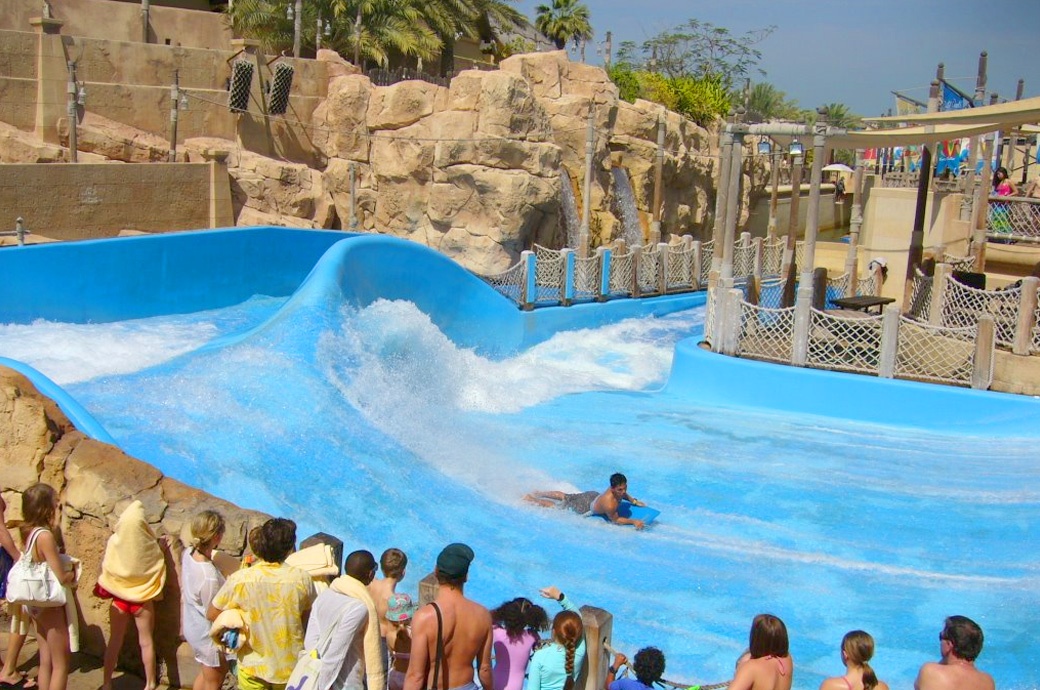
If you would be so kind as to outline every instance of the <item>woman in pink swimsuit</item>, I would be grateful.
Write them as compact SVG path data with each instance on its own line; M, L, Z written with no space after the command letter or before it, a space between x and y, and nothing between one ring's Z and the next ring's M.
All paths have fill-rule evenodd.
M748 657L738 663L735 677L729 685L729 690L791 690L793 674L793 660L789 653L789 643L786 627L781 619L770 614L760 614L754 618L750 633Z
M495 663L493 670L494 690L521 690L532 649L539 639L539 633L548 629L549 623L545 610L528 599L521 597L506 602L492 611L493 631L493 651Z
M841 659L846 668L846 675L837 677L829 678L822 682L819 690L888 690L888 684L879 681L874 671L868 662L872 658L874 650L874 639L867 633L860 630L854 630L844 636L841 647Z

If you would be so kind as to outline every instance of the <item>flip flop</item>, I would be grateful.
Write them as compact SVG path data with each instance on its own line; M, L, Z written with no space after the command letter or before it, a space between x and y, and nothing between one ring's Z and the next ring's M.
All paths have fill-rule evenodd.
M0 690L24 690L26 683L26 679L23 677L21 680L15 683L12 683L4 681L0 681ZM33 688L37 687L34 684Z

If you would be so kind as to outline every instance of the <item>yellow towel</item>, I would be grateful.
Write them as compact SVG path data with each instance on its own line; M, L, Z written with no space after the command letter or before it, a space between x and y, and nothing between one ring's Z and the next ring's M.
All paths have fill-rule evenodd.
M386 688L386 673L383 663L382 639L375 604L368 591L367 587L358 580L348 575L337 577L329 587L334 591L362 601L368 610L368 622L366 627L363 641L364 657L363 662L368 688Z
M305 571L315 580L337 575L339 572L339 568L335 561L332 547L327 544L319 543L294 552L285 559L285 563Z
M243 655L249 650L248 641L249 628L246 614L242 609L232 608L221 611L211 625L210 636L219 649L226 653ZM223 634L230 629L238 630L239 634L236 647L232 649L224 645Z
M125 509L116 525L114 534L108 540L98 580L99 584L115 596L130 602L141 603L150 601L161 595L166 577L165 557L154 533L145 519L141 501L135 500Z

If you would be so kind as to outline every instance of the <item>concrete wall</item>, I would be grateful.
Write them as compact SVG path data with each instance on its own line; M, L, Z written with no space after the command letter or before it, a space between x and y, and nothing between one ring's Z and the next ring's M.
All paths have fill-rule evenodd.
M819 229L821 233L839 228L848 227L851 215L852 195L848 195L844 204L836 204L832 184L822 184L819 210ZM745 229L755 236L765 236L768 228L770 198L768 194L757 198L752 206ZM777 235L787 235L790 223L791 187L787 185L780 185L778 194L777 217ZM804 185L799 205L799 228L805 227L809 205L809 185ZM799 232L800 239L805 233Z
M3 32L0 38L0 120L25 131L33 131L35 124L35 102L37 98L37 36L33 33L23 30L18 32ZM0 0L1 7L4 0Z
M7 229L13 227L15 218L22 216L30 232L56 239L98 238L115 236L122 230L161 231L210 227L210 163L196 163L149 165L98 164L77 164L21 165L5 165L0 180L0 225Z
M141 5L136 2L114 2L107 0L61 0L50 4L52 16L64 22L63 33L70 36L121 41L142 41ZM149 13L149 42L164 45L217 49L226 49L232 36L223 14L173 7L156 6L152 4ZM41 16L43 0L0 0L0 30L31 31L29 19Z
M68 76L65 64L72 59L77 63L77 80L83 83L87 101L82 110L165 137L169 135L170 91L177 70L180 84L188 99L188 109L179 114L179 140L205 135L238 141L244 148L312 166L324 163L313 142L312 113L327 94L328 79L327 62L286 58L295 71L288 111L284 116L262 117L261 91L273 74L267 57L245 53L237 57L259 65L262 80L253 75L249 110L239 115L228 111L226 83L231 73L232 50L211 50L69 36L70 28L62 25L60 36L40 36L22 31L0 30L0 120L56 143L56 135L50 134L67 112L64 95ZM58 57L45 63L46 74L37 75L37 43L41 40L50 42ZM104 3L123 10L123 3Z
M860 237L860 254L866 261L879 256L887 259L889 275L881 295L902 299L911 236L916 212L917 188L888 188L875 186L869 191L864 210L864 222ZM959 220L961 194L930 192L928 196L925 215L924 248L929 248L944 245L951 254L965 255L967 246L968 224Z

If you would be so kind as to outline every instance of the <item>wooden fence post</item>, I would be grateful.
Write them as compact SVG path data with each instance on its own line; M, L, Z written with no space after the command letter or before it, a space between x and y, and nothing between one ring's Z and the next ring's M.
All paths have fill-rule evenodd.
M1037 289L1040 284L1040 279L1030 276L1022 280L1017 316L1015 336L1012 350L1015 355L1029 355L1032 349L1033 341L1033 330L1036 324L1036 312L1038 301Z
M943 263L937 263L935 267L931 290L928 319L928 323L937 326L942 326L942 314L944 302L944 296L947 289L951 273L951 268L949 264Z
M985 390L989 388L992 380L995 352L995 323L992 315L986 314L981 316L978 323L971 379L971 388L979 390Z
M886 307L883 313L881 344L878 375L883 378L894 378L898 347L898 339L901 315L899 307L893 304Z

